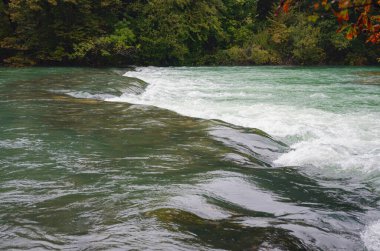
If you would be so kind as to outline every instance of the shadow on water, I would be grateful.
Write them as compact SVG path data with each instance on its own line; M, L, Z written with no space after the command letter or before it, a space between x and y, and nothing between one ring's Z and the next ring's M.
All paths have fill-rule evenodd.
M26 248L55 249L105 249L120 248L180 250L202 249L253 250L313 250L364 249L360 239L360 232L367 220L367 212L377 211L378 196L360 184L354 188L339 180L324 180L315 177L301 167L275 167L271 163L290 148L260 130L238 127L222 122L185 117L169 111L147 106L103 102L98 95L115 95L129 88L137 93L147 86L137 80L124 78L105 70L68 69L51 71L39 68L40 76L20 76L0 85L1 110L0 161L0 195L1 249ZM75 98L67 94L79 94L87 98Z

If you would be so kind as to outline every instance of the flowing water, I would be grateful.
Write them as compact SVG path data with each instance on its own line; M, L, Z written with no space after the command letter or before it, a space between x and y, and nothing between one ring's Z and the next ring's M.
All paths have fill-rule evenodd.
M276 250L380 250L380 68L355 68L247 67L153 68L149 67L131 70L68 68L48 68L0 69L0 250Z

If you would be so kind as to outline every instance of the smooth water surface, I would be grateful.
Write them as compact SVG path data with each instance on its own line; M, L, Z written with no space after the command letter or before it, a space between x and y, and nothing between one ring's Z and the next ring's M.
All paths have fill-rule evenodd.
M0 69L0 249L95 250L273 250L379 250L380 243L380 68L210 67L185 68L138 68L134 71L118 70L59 68Z

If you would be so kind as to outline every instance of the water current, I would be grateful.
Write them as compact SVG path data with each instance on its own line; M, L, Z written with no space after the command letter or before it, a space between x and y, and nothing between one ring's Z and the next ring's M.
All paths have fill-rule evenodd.
M38 68L9 69L0 67L0 249L37 250L343 250L380 250L380 68L336 67L193 67L168 68L145 67L133 69Z

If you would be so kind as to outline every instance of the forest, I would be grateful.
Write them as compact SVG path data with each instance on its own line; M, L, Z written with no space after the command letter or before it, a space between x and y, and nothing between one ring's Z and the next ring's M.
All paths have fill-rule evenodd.
M327 12L316 15L308 10L308 4L302 3L296 4L286 12L277 12L279 1L270 0L93 0L0 0L0 64L11 66L47 65L104 66L155 65L163 66L202 65L370 65L378 63L380 52L378 44L367 43L365 37L359 34L355 39L347 39L344 33L338 32L339 26L335 16Z

